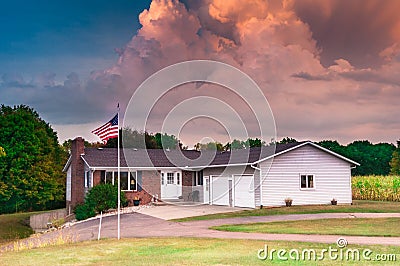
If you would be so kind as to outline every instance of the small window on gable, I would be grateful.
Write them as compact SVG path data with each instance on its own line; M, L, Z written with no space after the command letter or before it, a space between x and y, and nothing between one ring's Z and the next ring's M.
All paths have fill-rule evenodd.
M300 188L303 189L310 189L314 188L314 175L300 175Z

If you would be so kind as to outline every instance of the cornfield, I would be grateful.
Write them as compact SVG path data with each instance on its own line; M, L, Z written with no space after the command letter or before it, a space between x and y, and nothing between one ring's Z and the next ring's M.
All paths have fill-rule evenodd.
M352 185L353 199L362 200L392 201L400 201L400 176L376 176L373 175L369 176L356 176L352 177Z

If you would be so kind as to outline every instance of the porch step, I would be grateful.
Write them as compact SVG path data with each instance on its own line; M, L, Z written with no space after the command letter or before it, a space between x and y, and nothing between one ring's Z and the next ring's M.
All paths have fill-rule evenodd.
M167 202L161 201L156 201L158 202L153 202L151 203L155 206L163 206L170 205L172 204Z
M197 205L202 204L204 203L188 201L183 201L182 199L178 199L176 200L170 200L164 201L152 202L153 205L156 206L176 205L180 205L184 206L191 205Z

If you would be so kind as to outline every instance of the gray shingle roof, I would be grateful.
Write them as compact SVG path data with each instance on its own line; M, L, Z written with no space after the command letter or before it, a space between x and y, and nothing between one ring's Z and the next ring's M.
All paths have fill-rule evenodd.
M211 166L239 164L251 164L262 159L295 147L305 142L295 142L297 143L279 144L275 146L260 147L222 152L186 150L178 150L146 149L121 149L121 167L182 167ZM81 156L87 162L90 167L117 167L117 148L105 148L101 149L95 148L85 148L85 154Z

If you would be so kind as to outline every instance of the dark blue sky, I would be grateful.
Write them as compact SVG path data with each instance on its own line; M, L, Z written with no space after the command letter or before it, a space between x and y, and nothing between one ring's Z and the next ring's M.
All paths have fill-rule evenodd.
M28 81L32 76L46 72L52 72L56 74L56 80L64 80L66 75L74 71L84 76L96 69L102 69L115 62L117 55L113 49L122 47L130 40L140 26L138 20L138 14L149 7L150 1L117 0L113 1L104 0L80 1L76 0L46 1L41 0L35 1L17 1L2 1L0 12L0 75L7 73L20 74Z

